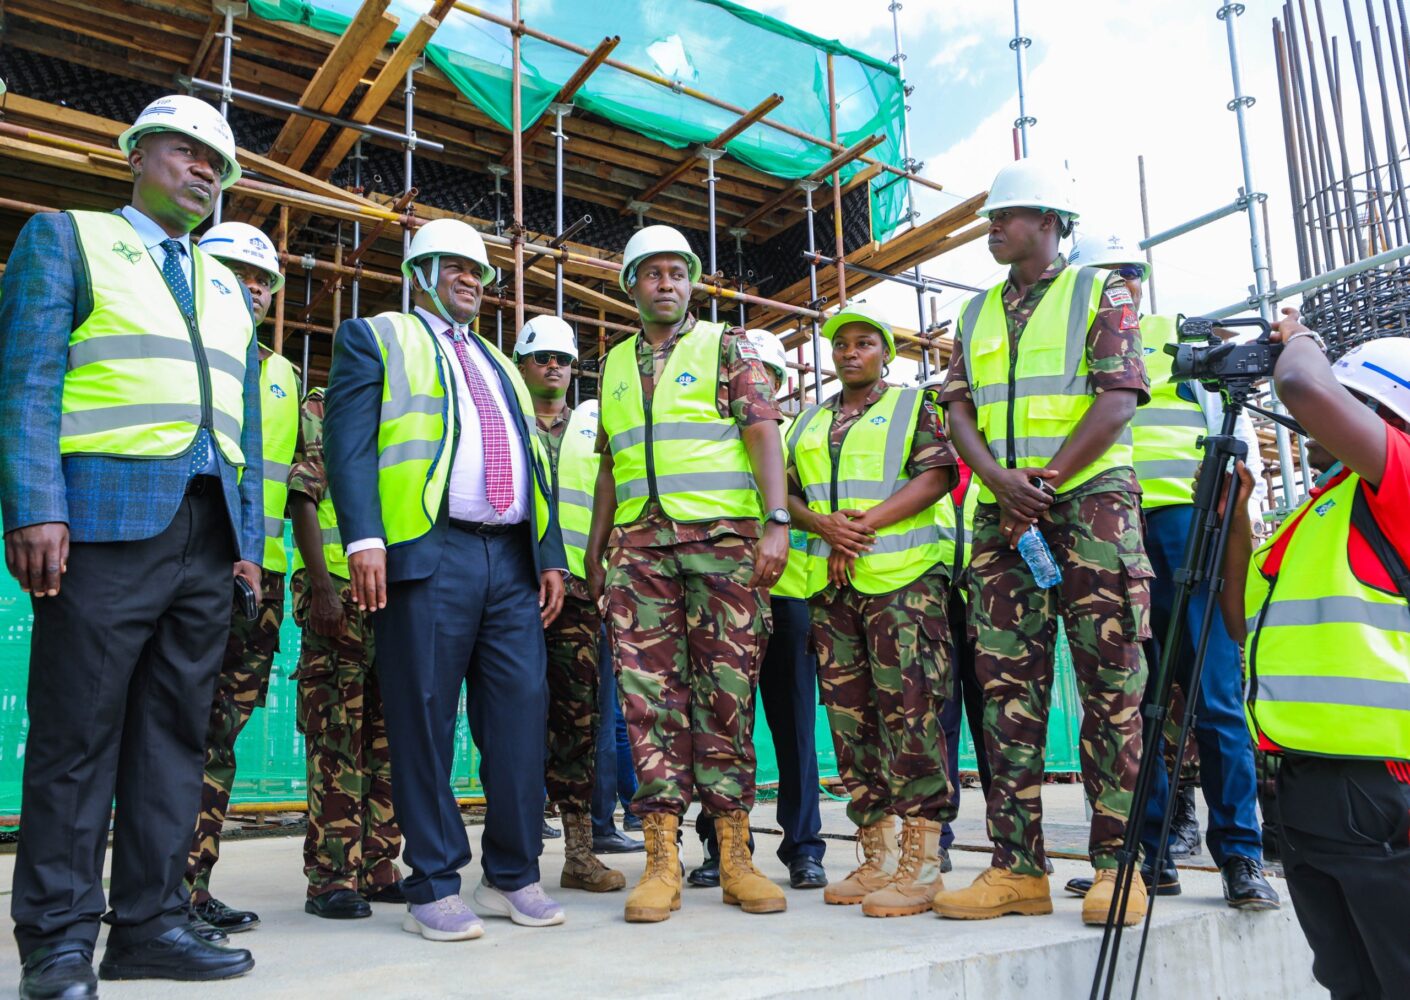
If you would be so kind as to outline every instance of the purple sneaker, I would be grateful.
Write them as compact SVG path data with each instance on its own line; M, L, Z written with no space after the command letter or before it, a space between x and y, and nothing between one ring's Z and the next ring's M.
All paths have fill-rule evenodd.
M512 891L499 890L482 879L474 891L473 897L476 904L490 913L510 918L516 925L536 927L557 925L564 923L565 915L562 906L548 896L537 882Z
M422 904L409 903L407 912L403 919L402 929L433 941L455 941L479 938L483 933L484 925L458 894Z

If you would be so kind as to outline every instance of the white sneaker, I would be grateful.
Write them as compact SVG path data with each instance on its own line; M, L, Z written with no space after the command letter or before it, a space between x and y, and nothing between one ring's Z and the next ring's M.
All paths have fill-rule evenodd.
M424 939L444 942L476 939L482 936L484 929L483 923L458 894L441 898L429 903L421 904L409 903L401 926L404 931L420 934Z
M561 905L549 897L537 882L512 891L499 890L482 880L474 891L473 897L476 904L488 913L509 918L517 925L535 927L558 925L564 922L565 914Z

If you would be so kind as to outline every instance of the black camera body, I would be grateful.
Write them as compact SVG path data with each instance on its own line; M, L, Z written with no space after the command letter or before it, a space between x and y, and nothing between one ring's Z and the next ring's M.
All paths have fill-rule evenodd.
M1270 342L1271 325L1262 318L1233 319L1218 321L1203 317L1186 317L1182 315L1178 318L1178 343L1165 346L1165 351L1173 356L1171 381L1197 380L1213 391L1235 385L1247 389L1254 383L1271 376L1284 344ZM1256 340L1243 343L1225 341L1215 332L1215 328L1258 327L1264 332Z

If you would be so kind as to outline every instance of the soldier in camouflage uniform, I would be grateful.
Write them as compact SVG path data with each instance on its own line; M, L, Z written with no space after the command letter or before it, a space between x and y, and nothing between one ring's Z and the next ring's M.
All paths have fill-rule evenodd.
M822 334L832 341L832 360L844 388L836 396L801 413L787 437L791 512L810 537L810 585L822 588L810 598L811 632L818 654L822 701L828 711L841 777L850 797L848 816L858 827L865 859L847 878L824 889L826 903L859 904L867 917L907 916L926 912L941 883L940 835L956 812L940 719L952 683L947 612L949 579L936 503L956 484L956 457L944 436L933 392L888 386L882 372L896 354L890 327L861 307L847 307L827 321ZM893 850L896 816L902 819L899 856Z
M1043 167L1023 160L1001 171L982 213L990 218L990 253L1011 270L1004 283L970 301L963 311L943 396L952 440L985 488L975 519L971 573L972 614L976 633L976 673L984 687L987 748L993 773L987 822L994 847L992 865L970 888L938 894L933 906L941 916L965 919L1052 912L1041 828L1041 792L1058 614L1064 621L1083 707L1080 748L1083 782L1093 813L1088 850L1097 878L1083 905L1084 922L1103 924L1110 906L1141 750L1140 704L1147 676L1141 643L1149 638L1150 564L1144 551L1137 477L1131 464L1128 421L1149 394L1138 321L1132 298L1118 275L1092 269L1070 269L1056 247L1075 214L1067 209L1071 182L1060 170L1024 184L1027 197L1046 183L1054 198L1046 204L1006 198L1012 178ZM1060 584L1041 590L1016 545L1035 523L1061 571ZM1144 882L1134 879L1125 921L1138 922L1145 913ZM1018 467L1016 455L1024 458L1047 463L1045 467Z
M590 400L576 410L565 403L578 347L573 329L554 315L534 317L520 333L512 353L534 404L537 433L547 453L553 498L569 564L562 610L546 628L548 703L545 783L550 801L558 805L563 824L565 861L559 885L599 893L625 888L625 875L604 865L593 853L591 805L595 778L595 757L600 718L598 708L599 646L602 617L587 593L582 556L590 515L590 489L596 478L597 402Z
M688 309L692 283L700 274L700 262L680 233L660 225L638 231L626 249L621 283L641 313L642 332L615 347L602 366L598 452L602 454L585 565L591 593L605 595L605 611L615 650L619 689L640 784L632 809L643 818L648 855L647 871L626 902L627 921L664 921L680 904L680 874L676 843L680 818L697 792L720 837L722 897L751 913L785 910L784 892L756 870L748 850L748 812L754 803L754 690L770 620L762 589L776 583L787 561L788 529L778 410L768 374L744 331L696 320ZM760 527L762 508L782 516Z
M306 912L323 918L346 919L371 916L370 902L404 903L397 864L402 838L393 813L390 754L377 677L370 614L359 610L353 599L325 475L322 440L324 389L314 389L302 406L299 447L289 478L289 506L299 553L291 583L294 619L302 630L297 679L297 726L305 738L308 783L308 826L304 847L304 870L308 880Z
M201 805L187 862L185 878L192 912L198 919L226 934L251 930L260 924L257 913L231 908L209 893L210 876L219 856L221 836L236 774L235 743L256 708L264 706L285 609L285 572L288 561L284 543L285 473L293 457L298 417L296 369L285 359L260 343L262 432L264 443L265 540L261 569L261 601L256 619L248 620L237 606L234 612L214 696L208 732ZM200 248L226 262L249 292L255 326L261 325L283 280L271 244L256 228L239 222L211 227Z

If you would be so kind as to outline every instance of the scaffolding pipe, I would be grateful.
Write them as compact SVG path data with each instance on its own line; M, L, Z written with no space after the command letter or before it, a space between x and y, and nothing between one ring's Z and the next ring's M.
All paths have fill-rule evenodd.
M1142 240L1139 245L1141 249L1148 251L1155 246L1167 242L1233 214L1246 210L1248 205L1257 198L1251 199L1242 193L1234 201Z
M809 263L810 308L817 309L820 305L818 290L814 220L815 210L813 199L813 192L819 185L818 181L804 180L797 183L805 192L805 210ZM813 358L814 386L814 403L821 403L821 339L816 314L811 323L811 338ZM800 382L800 404L803 400L803 387Z
M974 293L981 293L987 290L978 287L920 274L916 276L893 275L842 259L841 263L849 270L872 277L897 283L923 291L934 292L942 288L954 289ZM804 250L802 254L804 258L818 264L837 264L839 259Z
M1324 273L1286 286L1274 289L1264 301L1270 306L1291 297L1363 272L1384 266L1410 256L1410 243L1365 259L1346 264ZM1209 318L1222 319L1257 307L1257 301L1252 297L1203 315Z
M415 62L406 69L404 92L404 105L405 125L408 138L404 152L404 180L403 197L409 199L412 190L414 159L414 150L416 143L416 135L414 129L414 97L415 93L414 76ZM407 278L402 284L402 312L409 312L411 300L411 282ZM404 227L402 232L403 242L403 261L409 256L411 235L410 227Z
M511 10L514 27L511 32L512 54L511 105L512 196L513 200L512 233L514 268L514 329L515 335L524 325L524 270L523 163L522 132L523 128L522 87L522 35L521 0L512 0Z
M301 378L300 398L306 396L308 392L310 349L310 332L306 329L303 333ZM305 324L309 318L308 314L312 295L312 273L311 269L305 269Z
M228 121L230 101L232 51L234 39L233 31L234 5L227 1L223 6L224 25L222 35L222 57L220 111L222 118ZM216 197L212 222L217 225L221 223L224 197L222 190Z
M910 91L906 83L904 64L907 57L902 48L899 24L899 13L903 6L900 0L893 0L887 9L892 13L894 47L895 51L892 60L896 65L902 89L902 140L903 166L912 173L918 170L920 165L912 158L909 122L910 106L908 102ZM918 317L917 330L923 332L927 329L925 311L925 287L922 280L921 267L918 261L913 269L913 275ZM909 226L914 231L918 214L916 210L913 187L908 180L906 186ZM923 351L920 362L920 377L923 383L929 376L929 358Z
M742 243L744 237L749 234L747 230L738 228L732 228L727 231L735 239L736 247L736 279L738 283L738 291L743 292L745 285L745 260ZM747 325L746 305L741 301L739 305L739 326L744 329Z
M1145 283L1149 298L1149 314L1157 314L1156 295L1154 280L1153 255L1151 246L1147 242L1150 237L1150 229L1146 179L1143 155L1138 155L1138 166L1140 201L1143 227L1143 240L1140 246L1144 249L1148 269Z
M844 259L846 254L844 242L840 173L834 170L831 175L835 256L839 260ZM837 101L833 54L829 52L826 56L826 74L829 109L829 125L832 141L836 144L838 140ZM838 303L840 307L845 308L847 300L845 269L840 263L837 267Z
M1031 46L1032 40L1022 34L1020 26L1019 7L1019 0L1013 0L1014 37L1008 43L1016 58L1017 91L1019 107L1019 117L1013 122L1018 134L1020 158L1028 158L1028 127L1037 124L1036 118L1027 114L1026 105L1026 49Z
M564 206L563 195L564 143L566 139L563 129L563 119L572 109L572 104L552 103L549 109L555 116L555 127L553 135L555 142L555 241L562 241L564 237ZM564 262L560 259L555 262L555 314L561 318L563 313Z
M359 197L364 195L362 183L362 166L364 157L362 151L362 137L358 136L355 142L353 155L354 167L354 186ZM360 283L361 273L353 274L351 285L351 317L360 317ZM360 246L361 240L361 221L355 218L352 222L352 242L354 247Z
M700 156L706 160L707 168L708 260L708 272L713 278L717 273L717 244L716 189L717 180L715 170L715 161L724 155L724 150L702 147L700 151ZM710 302L711 322L718 322L718 300L712 297Z

